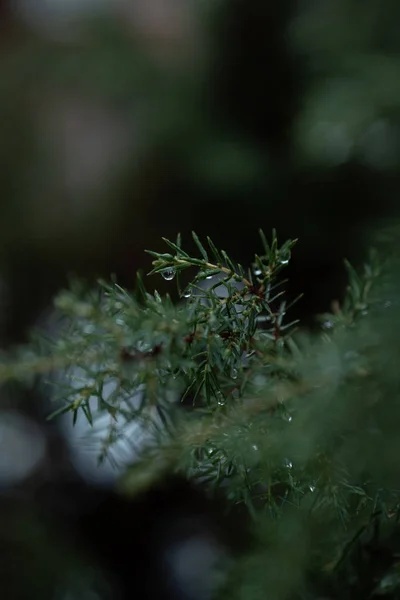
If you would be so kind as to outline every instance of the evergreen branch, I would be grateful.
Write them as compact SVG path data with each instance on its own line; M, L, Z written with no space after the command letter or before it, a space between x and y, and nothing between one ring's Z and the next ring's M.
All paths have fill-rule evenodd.
M209 261L208 253L196 233L192 232L193 238L201 254L201 259L191 257L176 244L165 238L161 239L177 253L174 255L146 250L146 252L155 258L150 275L160 273L172 279L175 274L190 267L200 267L203 271L200 276L204 278L221 273L239 283L243 283L248 289L253 287L253 277L246 277L241 266L236 267L228 255L224 250L219 251L211 240L207 238L208 245L217 262L213 263ZM275 230L273 234L273 241L270 248L263 233L259 231L265 250L265 255L255 257L255 273L262 275L264 280L270 280L275 277L279 270L289 262L291 250L298 240L288 240L279 250Z
M292 465L292 460L284 455L283 441L297 427L289 424L293 414L300 423L310 415L325 416L325 410L314 404L322 389L332 398L342 390L368 382L373 367L361 359L341 363L333 371L328 361L326 369L321 360L333 346L304 346L293 339L294 320L286 322L286 315L293 305L277 287L276 276L287 261L293 242L286 243L279 249L275 232L271 245L264 245L265 254L254 258L253 272L248 274L208 240L211 254L225 264L209 262L207 252L195 234L194 239L202 258L193 258L181 248L179 236L176 243L165 241L177 255L154 253L154 272L167 273L167 279L189 266L200 269L190 285L193 292L184 303L175 307L170 298L148 293L138 277L138 299L116 284L101 283L102 295L64 292L55 303L68 317L70 324L58 341L50 342L47 356L32 357L3 365L0 378L23 378L25 373L66 370L62 380L53 382L53 387L59 387L64 404L53 412L53 417L71 410L74 420L81 411L90 424L94 417L88 400L94 397L99 399L99 410L111 414L112 424L99 459L104 460L110 447L119 439L118 417L127 411L121 405L122 397L142 393L140 407L131 410L131 416L151 426L156 443L144 450L142 460L127 477L131 491L160 477L164 470L189 469L193 476L205 477L217 485L235 486L239 478L242 482L240 490L232 491L235 502L244 502L252 512L263 501L274 511L289 506L300 506L314 489L316 479L304 458L302 467ZM329 505L344 524L350 515L348 499L358 489L332 467L333 471L318 482L325 495L316 495L313 510L322 511ZM350 280L348 304L333 315L344 327L353 322L361 301L366 302L381 272L377 267L366 268L362 277L347 265ZM194 420L182 418L171 403L171 393L178 399L191 399L202 417ZM198 286L198 280L218 273L223 275L206 290ZM102 395L106 381L115 382L115 391L109 399ZM73 369L79 367L86 382L74 382ZM267 469L270 491L265 490L260 468ZM327 437L320 446L328 457L331 437ZM249 443L253 435L260 436L258 443ZM259 446L270 456L266 463ZM192 448L199 450L187 463ZM369 345L369 354L379 350Z

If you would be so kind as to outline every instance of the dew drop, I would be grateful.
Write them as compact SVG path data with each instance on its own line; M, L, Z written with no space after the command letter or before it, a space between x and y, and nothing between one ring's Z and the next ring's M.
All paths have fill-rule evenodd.
M314 492L316 488L315 485L310 485L309 488L310 492Z
M262 270L260 269L258 265L254 265L253 267L253 271L254 275L258 277L259 276L262 274Z
M206 277L206 280L211 280L213 277L213 275L210 275Z
M236 368L233 368L231 374L232 379L236 380L238 376L238 372Z
M171 281L175 276L175 269L171 268L167 268L161 272L163 278L167 281Z
M285 413L284 418L287 422L291 422L292 420L292 416L287 414L286 415Z
M191 293L192 294L190 289L188 289L183 293L183 297L187 299L191 297Z
M256 452L258 451L258 447L255 443L253 446L252 444L252 449Z
M216 396L217 398L217 402L219 406L221 406L225 405L225 399L222 393L221 392L217 392Z
M282 265L286 265L289 263L291 256L291 254L289 250L285 251L280 253L280 262Z
M324 322L322 326L325 329L332 329L333 327L333 322L328 320Z
M289 459L285 459L284 464L287 469L292 469L293 465L293 464Z

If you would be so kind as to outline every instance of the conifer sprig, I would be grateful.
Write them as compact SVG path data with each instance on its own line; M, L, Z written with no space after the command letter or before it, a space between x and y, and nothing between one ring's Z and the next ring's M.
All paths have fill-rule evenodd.
M262 503L274 511L290 502L301 503L306 495L324 489L341 519L345 519L349 490L363 489L357 484L350 484L346 474L331 476L338 466L326 457L326 485L306 457L298 460L295 439L309 416L310 402L320 389L329 390L328 397L345 384L358 385L370 372L361 353L332 371L332 355L308 339L294 335L293 323L284 321L291 304L284 296L278 275L288 262L295 242L289 241L279 247L275 231L270 245L261 231L263 254L255 256L252 267L246 271L208 240L206 249L196 234L192 235L201 257L192 257L182 249L180 235L175 243L165 240L175 254L151 253L154 259L152 274L160 274L170 281L183 270L191 268L197 271L183 295L183 302L174 304L169 297L147 291L142 279L138 277L136 294L130 294L115 283L100 282L99 290L88 291L76 285L58 296L55 303L67 322L58 339L41 342L41 351L36 363L32 349L15 363L3 363L0 376L17 378L45 370L46 364L57 373L51 384L57 403L53 416L70 411L75 422L80 412L91 424L100 413L108 412L113 421L112 429L104 434L104 458L117 438L119 418L136 419L151 430L154 444L143 449L142 459L136 468L146 473L146 482L162 468L176 468L226 487L235 503L244 502L252 511ZM370 292L382 269L374 252L360 277L348 263L349 288L343 307L323 316L324 335L353 326L367 310ZM198 419L189 421L179 408L180 400L193 405ZM321 456L328 456L325 441L321 448ZM328 368L321 362L327 354Z
M119 483L125 493L135 494L156 482L166 472L177 471L223 491L229 505L244 506L263 530L285 536L279 529L289 522L306 531L313 563L312 578L328 586L347 581L347 569L359 569L353 562L362 539L376 521L390 524L400 515L400 494L390 452L376 453L376 447L397 448L398 400L398 330L400 326L398 264L382 266L375 251L361 274L345 262L350 282L343 303L333 302L332 311L321 316L322 330L316 335L297 330L285 319L292 303L284 295L280 273L289 260L294 241L279 248L275 232L269 245L261 232L263 254L255 256L250 270L238 265L208 239L206 247L193 235L200 257L193 257L182 249L180 235L175 243L165 240L174 254L151 253L154 259L152 274L161 274L169 282L186 269L195 270L192 281L181 294L181 302L173 303L170 297L148 292L139 274L136 291L131 294L115 283L101 282L97 291L76 285L56 297L56 308L63 316L59 335L45 341L41 335L32 346L4 359L0 367L1 381L16 379L30 384L48 371L48 384L55 401L54 417L70 412L74 423L80 414L93 426L99 415L108 414L112 424L104 433L99 460L104 460L125 435L123 422L138 422L150 435ZM186 412L181 407L182 400L194 408ZM380 585L381 573L373 585Z

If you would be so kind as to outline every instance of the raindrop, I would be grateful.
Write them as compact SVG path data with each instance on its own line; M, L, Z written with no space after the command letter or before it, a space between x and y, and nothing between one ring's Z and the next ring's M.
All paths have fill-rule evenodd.
M258 451L258 447L255 443L253 446L252 444L252 449L257 452Z
M281 251L280 256L280 262L282 265L286 265L289 263L291 256L291 254L289 250L285 250L287 251Z
M232 379L236 380L238 376L238 372L236 368L233 368L231 374Z
M222 406L225 405L225 399L222 393L222 392L218 391L216 395L217 399L217 401L218 405Z
M324 322L322 326L325 329L332 329L333 327L333 322L328 320Z
M291 469L292 469L293 465L293 464L289 459L285 459L284 464L286 468Z
M284 418L287 422L291 422L292 420L292 416L287 414L286 415L285 413Z
M171 268L167 268L161 272L162 276L166 281L170 281L173 279L174 279L176 272L175 274L175 269Z
M206 278L207 280L211 280L213 277L213 275L208 275Z
M187 299L191 297L191 293L192 294L190 289L188 289L183 293L183 297Z
M315 485L310 485L309 488L310 492L314 492L316 488Z
M258 277L259 276L262 274L262 270L260 269L258 265L254 265L253 270L254 275Z

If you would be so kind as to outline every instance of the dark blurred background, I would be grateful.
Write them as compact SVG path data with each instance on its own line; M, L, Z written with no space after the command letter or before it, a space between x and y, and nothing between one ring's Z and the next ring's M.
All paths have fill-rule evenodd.
M268 2L261 0L56 0L1 0L0 95L1 198L0 229L0 273L3 283L2 345L23 340L29 327L42 312L70 273L91 279L115 273L122 285L133 287L136 269L151 266L144 249L162 249L161 235L174 238L179 230L190 247L190 229L207 235L245 264L259 248L257 230L277 228L280 238L299 237L289 274L291 293L306 292L296 311L306 324L342 293L344 284L343 257L358 262L364 257L371 228L397 214L400 146L400 5L394 0L336 0ZM158 279L148 283L164 290L168 284Z

